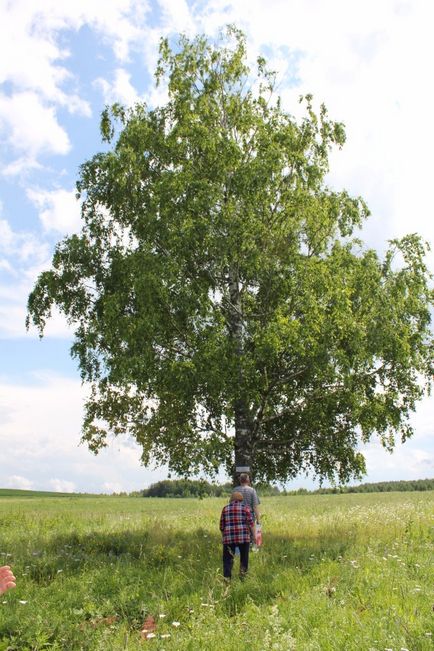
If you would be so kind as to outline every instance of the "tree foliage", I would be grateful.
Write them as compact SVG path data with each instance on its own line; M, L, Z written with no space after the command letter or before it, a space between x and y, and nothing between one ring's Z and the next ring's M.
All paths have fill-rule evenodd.
M325 185L330 148L344 145L344 126L330 120L324 105L315 113L310 95L304 98L305 117L297 121L282 106L274 91L274 77L260 57L255 73L247 67L244 35L231 27L217 46L200 37L190 40L182 36L174 49L162 39L156 81L168 80L168 103L153 109L141 103L129 110L115 104L102 113L101 136L111 147L82 164L77 188L82 200L83 230L57 244L51 269L41 274L28 300L29 318L42 332L55 304L76 330L71 354L78 360L82 378L91 388L83 425L83 438L94 452L106 444L107 434L130 433L143 448L143 462L167 463L176 473L187 474L202 468L211 473L223 465L231 472L234 463L251 466L257 478L284 481L302 471L313 471L318 477L345 481L364 472L364 460L357 447L376 433L386 447L392 449L396 433L404 440L411 434L408 418L424 391L423 380L432 376L432 337L429 330L432 295L424 259L425 246L415 234L392 242L384 260L352 237L369 213L363 200Z

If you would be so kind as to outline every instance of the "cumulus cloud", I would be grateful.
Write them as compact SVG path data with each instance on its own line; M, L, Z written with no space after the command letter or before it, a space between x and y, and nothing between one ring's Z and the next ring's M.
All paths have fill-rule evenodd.
M27 335L25 325L27 298L39 273L50 266L51 248L49 242L44 239L34 232L14 230L7 219L0 218L0 338L23 337ZM46 336L71 337L71 331L64 318L54 309L53 318L47 323ZM37 333L33 330L29 336L37 337Z
M71 149L70 141L65 128L61 126L57 114L58 107L62 107L70 112L90 116L92 111L89 102L74 90L77 80L68 63L70 52L62 43L62 36L69 32L76 33L86 24L112 48L119 61L127 61L131 47L143 38L143 28L148 6L143 0L112 0L105 4L102 12L100 0L48 0L36 4L31 0L16 0L9 3L3 3L1 8L2 38L0 42L0 84L8 84L7 91L0 94L0 134L14 152L18 152L20 158L4 163L4 173L10 176L35 167L41 154L46 153L64 155ZM127 86L119 79L120 89L125 92Z
M127 106L133 105L140 100L140 97L130 81L130 75L124 68L119 68L114 71L114 79L112 83L102 78L95 79L94 85L100 89L103 95L104 102L109 105L117 102Z
M166 476L165 470L153 471L140 465L140 448L130 440L117 439L96 457L83 445L79 445L85 393L80 381L44 371L27 378L27 382L13 383L0 378L0 486L9 485L14 477L14 487L29 487L39 490L54 490L64 492L114 492L138 490ZM31 487L25 484L26 477L31 478ZM53 468L57 474L53 479Z
M9 256L15 260L19 260L22 262L30 262L34 265L39 265L47 261L49 253L49 247L36 234L26 231L14 231L6 219L0 218L0 255Z
M5 481L4 488L10 488L24 490L32 490L34 485L33 481L19 475L13 475L7 477Z
M115 482L105 482L102 487L102 492L111 494L114 493L119 493L123 491L123 487L121 483Z
M80 230L81 222L80 204L76 197L76 190L71 190L59 189L50 191L38 190L29 188L26 193L29 198L39 210L39 217L45 231L54 231L63 235L72 233Z
M414 480L426 478L432 476L434 472L434 434L431 439L431 448L427 450L426 443L422 449L418 436L402 445L398 445L393 453L389 453L377 443L373 443L362 450L366 460L368 475L370 481L402 480Z
M163 32L173 32L173 31L185 33L191 35L198 29L197 20L190 9L186 0L158 0L159 5L162 13L162 20L159 27Z
M54 492L65 493L73 493L76 489L75 483L70 481L59 479L51 479L48 483L51 488Z
M25 151L27 159L31 160L37 155L43 153L66 154L69 150L71 145L67 133L58 123L54 107L46 106L34 92L21 92L9 97L5 95L0 95L0 123L3 131L8 133L8 140L12 148L19 152ZM11 167L8 174L11 174Z

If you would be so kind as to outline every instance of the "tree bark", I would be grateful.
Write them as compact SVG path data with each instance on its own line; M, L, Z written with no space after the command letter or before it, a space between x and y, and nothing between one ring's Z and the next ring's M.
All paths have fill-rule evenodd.
M251 451L251 439L252 431L249 414L249 409L243 389L245 382L243 370L244 340L244 324L239 277L237 268L231 268L229 271L229 281L228 285L230 301L228 316L229 333L234 344L234 348L237 364L237 378L238 382L237 395L234 401L235 429L234 452L234 462L233 475L235 479L237 466L246 466L250 468L252 464Z

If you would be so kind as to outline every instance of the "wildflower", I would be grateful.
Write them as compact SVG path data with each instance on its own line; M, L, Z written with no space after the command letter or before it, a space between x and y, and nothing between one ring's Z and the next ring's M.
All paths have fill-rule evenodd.
M165 618L166 616L166 614L162 613L160 613L159 616L161 618Z
M145 638L146 639L151 639L156 637L156 634L154 633L146 633Z
M167 633L168 634L161 634L160 638L161 637L163 639L170 638L171 636L171 635Z
M23 605L25 605L29 602L26 600L19 600L19 603Z
M177 627L181 626L180 625L180 622L174 621L173 623L172 621L172 626Z

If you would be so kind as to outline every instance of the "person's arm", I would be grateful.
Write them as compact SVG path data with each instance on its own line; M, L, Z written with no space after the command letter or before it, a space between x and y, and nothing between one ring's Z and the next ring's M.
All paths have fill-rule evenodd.
M221 532L223 533L225 524L225 514L224 509L223 509L221 514L219 526Z
M250 509L248 506L245 506L245 511L247 523L248 525L253 538L253 541L256 542L256 525Z
M260 525L260 520L261 516L259 507L260 501L255 489L253 489L253 508L255 515L256 523Z

